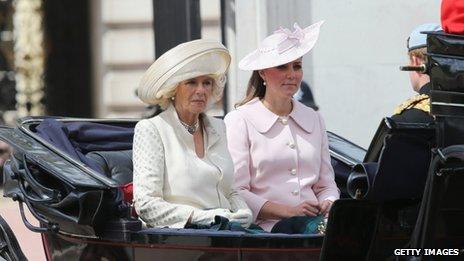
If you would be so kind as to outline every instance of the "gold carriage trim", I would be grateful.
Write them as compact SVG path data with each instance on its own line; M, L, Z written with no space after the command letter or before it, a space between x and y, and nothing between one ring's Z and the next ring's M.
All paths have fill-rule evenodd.
M421 110L427 113L430 113L430 100L428 95L422 94L421 95L417 95L407 100L395 108L394 113L394 115L399 114L408 109L412 109L413 108Z

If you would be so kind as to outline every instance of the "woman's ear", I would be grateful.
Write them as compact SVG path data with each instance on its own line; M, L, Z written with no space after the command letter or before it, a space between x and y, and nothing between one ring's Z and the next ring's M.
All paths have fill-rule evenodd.
M172 95L170 98L173 103L175 102L176 94L177 96L177 91L181 84L182 83L178 83L175 88L172 92L171 96Z
M262 80L265 81L265 75L263 70L259 70L258 73Z

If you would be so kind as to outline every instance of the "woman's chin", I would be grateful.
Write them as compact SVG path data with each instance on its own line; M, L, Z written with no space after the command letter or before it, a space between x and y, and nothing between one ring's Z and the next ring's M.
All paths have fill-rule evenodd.
M298 91L298 88L293 87L289 88L291 87L287 88L286 88L284 92L284 95L290 98L294 96L293 95Z
M200 104L196 104L191 106L190 111L191 112L197 114L203 113L206 109L206 104L202 104L204 103Z
M284 93L284 97L290 99L292 99L294 95L296 92L292 91L287 91L289 92Z

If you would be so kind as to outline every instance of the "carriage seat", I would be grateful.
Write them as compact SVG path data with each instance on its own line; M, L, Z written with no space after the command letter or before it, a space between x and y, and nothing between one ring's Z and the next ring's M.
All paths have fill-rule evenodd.
M122 150L120 151L97 151L89 152L86 156L94 161L99 168L99 172L116 181L121 185L124 185L132 182L133 178L132 150Z
M424 189L427 173L431 158L431 149L433 146L435 134L433 126L421 124L403 123L398 123L389 118L385 118L381 123L366 156L364 162L355 166L347 181L347 189L349 194L354 198L359 198L377 201L387 201L401 199L417 199L421 197Z

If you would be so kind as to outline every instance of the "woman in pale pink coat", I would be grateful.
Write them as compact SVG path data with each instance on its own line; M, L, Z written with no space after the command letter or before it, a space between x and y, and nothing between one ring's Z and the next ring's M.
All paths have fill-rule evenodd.
M266 231L282 232L273 228L278 221L294 217L307 217L308 222L315 216L327 215L332 203L339 198L339 191L334 180L334 173L331 165L326 132L323 119L316 111L291 98L299 88L303 76L302 65L302 56L313 47L317 39L321 22L301 30L296 24L294 33L287 29L281 29L265 39L258 49L246 56L239 64L240 69L253 70L247 91L247 96L237 109L227 114L225 120L227 131L228 147L234 163L235 171L235 186L253 212L253 220ZM302 233L304 228L300 231L294 231L291 233Z

